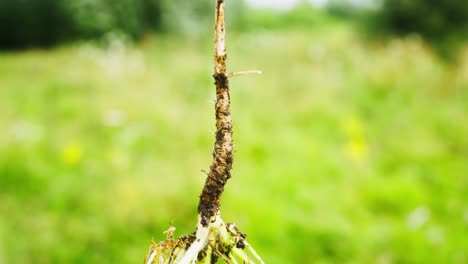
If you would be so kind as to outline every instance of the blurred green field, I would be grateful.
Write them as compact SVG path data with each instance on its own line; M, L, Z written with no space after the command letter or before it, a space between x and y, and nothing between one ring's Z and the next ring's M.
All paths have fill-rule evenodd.
M232 110L236 148L233 174L222 200L222 218L238 225L267 263L468 263L468 48L460 51L456 65L443 62L416 37L371 44L360 39L345 25L324 29L295 29L228 34L229 70L262 69L263 75L232 78ZM159 241L171 223L177 227L176 236L191 232L195 226L198 197L211 161L214 125L212 65L212 41L210 37L195 39L156 35L135 46L115 37L105 48L83 43L47 51L41 50L0 54L0 250L0 263L141 263L152 238Z

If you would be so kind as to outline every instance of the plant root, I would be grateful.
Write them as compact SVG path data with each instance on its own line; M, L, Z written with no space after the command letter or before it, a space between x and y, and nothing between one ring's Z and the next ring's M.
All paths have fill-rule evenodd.
M264 262L246 240L246 234L242 233L233 223L225 223L217 213L206 227L201 224L201 217L199 217L199 222L197 227L197 231L174 240L173 235L175 228L171 227L165 232L167 236L166 240L159 243L152 243L148 254L145 259L144 264L212 264L222 259L225 262L229 264L245 263L252 264L264 264Z
M204 172L208 175L199 200L198 211L198 222L196 231L186 236L185 235L174 241L173 234L176 228L172 227L165 232L167 236L166 240L152 244L143 264L214 264L220 259L229 264L264 264L264 262L246 240L246 236L233 223L225 223L220 216L220 200L225 186L231 175L234 145L230 107L229 78L249 74L261 74L259 70L252 70L230 73L226 72L225 22L224 10L225 0L216 0L215 21L215 34L214 75L216 90L215 112L216 122L215 140L212 165L209 172Z

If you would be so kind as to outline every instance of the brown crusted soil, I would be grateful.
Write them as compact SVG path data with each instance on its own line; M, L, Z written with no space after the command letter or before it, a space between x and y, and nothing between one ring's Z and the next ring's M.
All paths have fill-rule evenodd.
M232 152L233 148L232 133L232 124L230 114L230 105L229 84L228 79L224 73L214 74L216 89L217 101L215 106L216 114L216 140L214 146L213 157L213 161L201 195L198 210L201 216L201 223L203 226L207 226L210 220L219 210L221 194L223 193L225 184L231 176L230 171L232 167L233 159Z
M227 181L231 176L230 172L233 160L232 153L233 149L232 130L232 125L230 111L230 99L228 78L226 75L226 66L225 33L224 4L224 0L217 0L216 4L215 27L214 77L216 88L216 102L215 106L216 126L215 141L213 155L213 161L199 201L198 211L201 217L200 222L202 226L207 227L212 217L219 213L220 199Z

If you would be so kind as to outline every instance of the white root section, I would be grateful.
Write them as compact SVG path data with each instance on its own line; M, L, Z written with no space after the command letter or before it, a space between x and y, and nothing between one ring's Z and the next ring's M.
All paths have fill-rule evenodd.
M148 258L149 259L145 262L149 264L154 263L154 258L156 257L157 253L157 251L155 250L153 250Z
M145 264L205 264L216 263L211 258L216 258L230 264L244 263L251 264L264 264L263 261L253 249L245 240L245 235L240 232L234 224L226 224L217 213L207 227L203 227L201 223L201 216L199 219L196 233L191 235L191 238L183 237L176 241L172 237L172 233L168 233L168 238L164 241L158 244L154 244L148 256L145 261Z
M196 260L200 251L201 251L207 246L210 233L210 226L215 223L213 223L207 226L209 227L203 227L200 222L201 221L201 217L199 216L195 241L191 244L187 251L185 255L181 260L179 264L188 264L195 263ZM219 220L222 221L218 215Z

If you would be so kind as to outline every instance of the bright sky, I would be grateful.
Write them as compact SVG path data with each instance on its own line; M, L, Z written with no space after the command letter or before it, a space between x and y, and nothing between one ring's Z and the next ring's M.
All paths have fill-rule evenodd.
M248 4L252 6L260 8L264 8L269 7L267 8L284 9L288 9L293 7L301 1L302 0L247 0ZM364 5L368 4L373 1L371 0L346 0L352 4L359 5ZM314 5L318 6L322 6L328 3L328 0L306 0L309 2Z
M288 9L294 7L296 4L300 2L300 0L247 0L248 3L253 6L256 7L262 8L266 7L278 9ZM318 5L322 5L326 4L328 0L307 0L313 4Z

